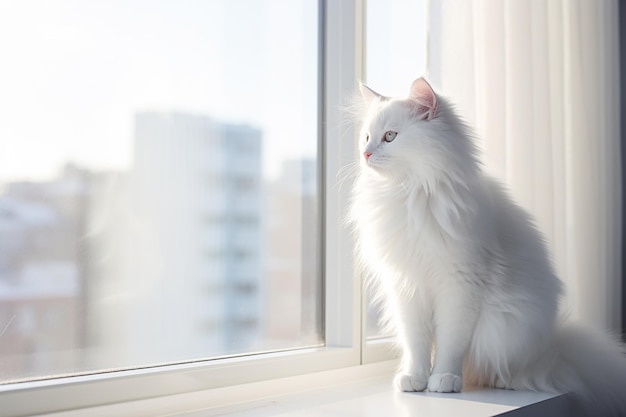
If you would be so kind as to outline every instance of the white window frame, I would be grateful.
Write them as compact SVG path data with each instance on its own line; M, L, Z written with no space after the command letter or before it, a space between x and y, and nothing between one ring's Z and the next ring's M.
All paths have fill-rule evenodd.
M2 416L13 416L40 414L212 389L356 366L392 358L388 340L367 342L364 338L364 306L360 278L353 271L353 248L350 235L343 222L349 198L350 180L337 184L341 169L356 159L354 124L344 118L346 108L363 73L364 23L364 0L344 0L336 1L320 0L320 68L321 72L320 93L322 180L325 211L322 220L322 263L324 267L324 295L325 347L299 349L174 365L157 366L135 370L109 371L91 375L0 385L0 407Z

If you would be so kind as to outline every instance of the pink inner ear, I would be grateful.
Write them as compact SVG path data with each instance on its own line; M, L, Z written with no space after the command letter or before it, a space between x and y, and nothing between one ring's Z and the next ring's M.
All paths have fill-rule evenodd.
M430 120L436 116L437 112L437 100L435 92L427 81L423 78L419 78L412 83L409 94L409 98L417 103L417 112L423 120Z

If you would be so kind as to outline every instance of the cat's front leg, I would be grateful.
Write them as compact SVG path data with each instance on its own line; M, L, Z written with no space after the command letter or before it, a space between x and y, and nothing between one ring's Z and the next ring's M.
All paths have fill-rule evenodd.
M428 380L428 390L434 392L460 392L463 384L462 376L463 362L472 337L478 315L477 302L469 291L460 286L448 291L442 291L436 301L434 312L436 348L432 373Z
M399 391L410 392L426 390L431 369L432 335L432 313L426 300L418 294L406 299L401 297L396 304L396 310L397 337L402 349L402 361L400 371L395 377L394 384Z

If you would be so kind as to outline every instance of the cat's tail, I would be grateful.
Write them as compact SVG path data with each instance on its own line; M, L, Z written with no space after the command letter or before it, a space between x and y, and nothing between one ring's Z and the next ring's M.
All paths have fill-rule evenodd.
M600 416L626 416L626 347L607 334L573 325L566 325L557 330L554 340L550 343L544 355L530 366L525 368L513 382L513 388L517 388L568 393L578 402L587 415Z

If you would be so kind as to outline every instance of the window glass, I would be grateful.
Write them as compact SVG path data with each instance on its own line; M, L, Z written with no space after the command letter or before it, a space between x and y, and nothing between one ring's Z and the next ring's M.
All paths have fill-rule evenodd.
M318 3L313 0L217 0L7 1L0 0L0 313L0 382L192 361L228 355L322 345L323 340L318 221Z
M411 81L426 74L427 52L427 16L426 12L427 0L366 0L366 35L365 52L366 60L365 65L366 83L377 92L388 96L403 97L407 95ZM372 301L372 296L366 292L365 336L370 339L379 338L388 336L378 322L379 315L378 308Z

